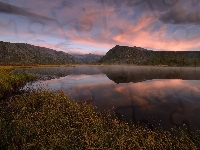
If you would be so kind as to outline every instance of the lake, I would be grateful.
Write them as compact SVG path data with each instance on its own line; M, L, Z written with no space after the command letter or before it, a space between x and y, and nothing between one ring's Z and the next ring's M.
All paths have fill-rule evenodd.
M148 124L150 128L160 123L163 128L167 128L175 126L192 126L200 129L200 67L156 67L134 66L116 66L118 65L107 66L101 65L103 66L85 66L65 67L63 66L59 67L23 69L23 72L35 74L39 75L43 80L32 83L28 83L24 88L48 88L56 91L61 90L65 91L70 98L78 102L83 102L90 103L94 106L96 106L99 111L110 110L114 111L118 118L122 119L130 123Z

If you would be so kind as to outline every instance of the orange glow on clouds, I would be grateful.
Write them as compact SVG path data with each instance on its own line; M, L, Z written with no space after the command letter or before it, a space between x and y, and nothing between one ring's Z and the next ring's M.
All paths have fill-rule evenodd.
M117 5L116 1L111 2L111 1L100 2L88 0L84 1L68 2L65 4L59 2L43 0L45 1L31 2L24 1L25 5L18 8L24 10L21 12L26 12L28 8L33 12L38 14L39 19L29 18L28 19L27 14L21 14L20 19L19 16L18 11L14 14L6 14L1 13L2 17L0 20L0 31L7 36L6 40L4 35L0 36L1 40L15 41L23 43L30 43L36 45L54 49L59 51L63 51L73 53L88 53L105 54L108 50L116 45L131 46L129 47L137 46L153 50L178 51L183 51L200 50L200 45L199 24L191 23L183 20L187 18L187 13L193 14L196 13L198 15L199 10L187 1L178 3L176 7L171 8L159 5L157 6L158 1L152 5L156 5L154 14L148 7L147 3L133 7L128 5L125 1L121 2ZM174 14L180 16L183 22L182 24L174 24L169 22L165 23L158 17L170 11L180 13L180 9L182 14ZM54 18L50 21L39 18L42 16L48 16L45 18ZM18 6L17 2L13 1L9 3ZM37 39L45 41L44 43L37 42ZM59 43L67 43L64 45L58 47ZM156 7L163 7L162 11L159 9ZM195 20L194 15L190 20ZM40 7L38 9L38 3ZM41 7L45 5L46 7ZM16 36L17 33L19 37Z

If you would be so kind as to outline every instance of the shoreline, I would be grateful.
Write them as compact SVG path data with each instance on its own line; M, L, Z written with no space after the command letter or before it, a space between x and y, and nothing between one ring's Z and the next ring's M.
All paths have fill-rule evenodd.
M135 149L146 148L152 149L160 147L167 149L173 148L180 149L186 148L191 149L198 149L200 146L199 136L200 138L200 132L199 128L196 132L186 133L187 129L175 128L170 131L157 128L153 130L143 126L130 125L115 118L110 118L109 112L104 114L96 112L95 111L92 106L84 104L80 104L68 98L66 94L62 92L54 92L47 90L35 90L27 93L21 93L17 96L13 96L9 101L1 103L1 131L0 136L2 141L1 146L3 148L9 148L13 149L22 147L38 149L42 147L49 148L57 147L58 148L72 148L76 149L93 148L99 148L99 146L103 149L115 149L121 147ZM18 74L12 73L12 68L7 67L4 75L9 83L10 79L13 75L17 78L16 83L20 82L27 83L31 76L22 76L22 74ZM0 67L1 70L4 67Z

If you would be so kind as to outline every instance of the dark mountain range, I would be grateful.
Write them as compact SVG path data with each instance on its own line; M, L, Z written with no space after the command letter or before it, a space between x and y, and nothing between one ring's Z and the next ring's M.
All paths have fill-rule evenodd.
M83 55L77 54L72 54L72 56L73 56L76 63L84 63L84 64L96 62L100 60L103 56L104 55L100 55L90 54L92 53Z
M103 64L127 64L146 65L159 65L178 66L199 66L200 64L200 51L155 51L149 50L139 47L134 47L122 46L116 45L116 46L108 51L105 56L100 59L99 62Z
M65 64L74 63L74 58L70 55L66 53L60 51L56 51L51 49L46 48L23 43L14 43L4 42L0 41L0 64L3 65L27 65L46 64Z

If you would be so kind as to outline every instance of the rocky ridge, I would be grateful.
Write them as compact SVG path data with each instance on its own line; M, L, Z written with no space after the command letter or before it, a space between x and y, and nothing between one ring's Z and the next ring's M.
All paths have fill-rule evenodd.
M105 56L102 57L99 61L100 63L105 64L127 64L146 65L158 65L177 66L199 66L200 64L200 51L157 51L149 50L139 47L134 46L136 47L121 46L117 45L111 49L107 52Z
M14 43L4 42L0 41L0 65L31 65L44 64L42 65L49 64L65 64L74 63L74 58L70 55L64 52L58 51L52 49L41 47L23 43Z

